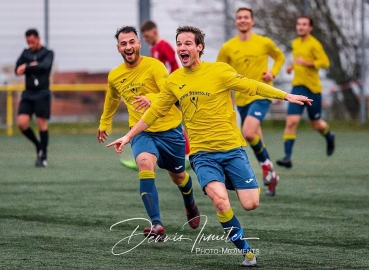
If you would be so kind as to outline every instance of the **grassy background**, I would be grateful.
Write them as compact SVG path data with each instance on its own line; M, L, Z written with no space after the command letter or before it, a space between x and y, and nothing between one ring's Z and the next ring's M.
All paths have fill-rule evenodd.
M34 149L20 134L9 138L1 134L0 158L0 269L225 269L240 269L241 256L200 256L190 252L194 241L170 241L158 244L146 242L127 254L115 256L110 253L114 244L131 233L136 226L140 224L139 233L147 224L143 222L132 222L119 225L110 230L111 225L125 219L146 216L138 191L137 173L120 165L119 158L131 158L131 152L128 146L122 156L96 142L94 126L75 126L53 125L50 143L49 168L34 168ZM243 225L248 237L259 237L261 240L250 240L251 247L260 251L258 259L259 267L265 269L369 269L368 251L369 247L369 222L368 199L369 190L368 141L369 135L367 129L357 126L354 133L343 127L336 131L337 151L332 157L325 157L325 140L304 126L300 130L293 154L294 167L290 170L277 168L281 177L276 197L270 198L262 195L259 209L249 212L242 211L234 193L230 193L234 210ZM157 186L159 190L162 217L168 236L183 235L194 240L200 232L183 225L186 221L184 209L177 189L170 181L166 171L157 170ZM194 181L195 196L202 214L207 216L207 223L202 222L204 234L221 234L222 230L208 198L202 194L195 176L191 170ZM281 124L270 122L265 127L265 139L273 161L282 156ZM213 241L199 243L198 248L233 248L233 244ZM142 240L141 236L132 237L131 243L122 242L115 251L119 253L133 246ZM247 148L252 165L260 180L261 172L249 148ZM125 130L121 127L109 140L115 139Z

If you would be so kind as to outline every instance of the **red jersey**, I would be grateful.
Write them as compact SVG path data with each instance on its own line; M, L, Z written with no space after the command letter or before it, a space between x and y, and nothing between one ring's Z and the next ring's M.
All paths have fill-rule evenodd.
M171 73L177 69L179 68L175 55L175 52L173 48L167 41L163 40L159 40L156 44L151 47L151 56L159 60L164 63L164 64L167 68L169 73Z

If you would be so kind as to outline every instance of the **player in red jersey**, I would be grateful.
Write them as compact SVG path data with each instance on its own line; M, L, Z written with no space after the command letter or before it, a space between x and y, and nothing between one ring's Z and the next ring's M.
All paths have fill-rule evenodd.
M177 61L175 51L168 41L160 38L157 27L156 23L150 20L148 20L142 24L141 28L141 32L144 39L151 47L150 53L152 57L157 59L161 61L167 68L169 73L171 73L180 67L179 66ZM127 167L135 169L137 168L136 162L133 160L121 160L121 164ZM190 147L187 133L183 127L183 132L186 142L185 147L186 145L186 158L190 151ZM190 167L189 163L186 161L186 168Z
M156 24L150 20L143 23L141 27L141 32L144 39L151 47L151 56L159 60L164 63L167 68L169 73L171 73L179 68L174 49L169 43L169 42L165 40L160 38L157 28Z

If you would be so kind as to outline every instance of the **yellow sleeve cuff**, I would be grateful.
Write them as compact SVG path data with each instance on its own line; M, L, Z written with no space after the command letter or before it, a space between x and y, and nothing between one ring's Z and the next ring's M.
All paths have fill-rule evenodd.
M144 122L150 126L159 118L153 114L150 110L151 109L147 110L141 118Z

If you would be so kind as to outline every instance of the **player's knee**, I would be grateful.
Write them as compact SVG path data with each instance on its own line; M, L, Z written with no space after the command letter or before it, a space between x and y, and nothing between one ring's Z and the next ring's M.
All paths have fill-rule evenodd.
M169 172L171 179L176 185L178 185L182 184L185 178L186 174L185 170L184 172L180 173L175 173Z
M28 129L29 124L28 122L23 120L24 119L18 119L17 121L17 125L20 130L23 131Z
M141 159L143 160L138 160L137 162L138 170L140 171L145 170L154 171L155 165L150 162L148 161L150 160Z
M320 119L319 120L311 121L310 122L311 125L314 130L319 130L317 131L324 130L326 126L324 122Z
M243 134L246 140L249 142L253 141L255 137L255 133L247 130L243 132L245 134Z
M214 207L215 207L217 212L221 212L219 213L225 212L230 208L230 204L228 199L224 197L216 197L218 198L214 198L213 201Z
M253 199L249 200L243 203L242 206L245 209L243 210L250 211L256 209L259 205L259 199Z

